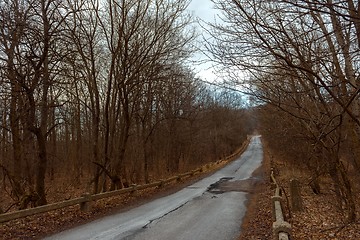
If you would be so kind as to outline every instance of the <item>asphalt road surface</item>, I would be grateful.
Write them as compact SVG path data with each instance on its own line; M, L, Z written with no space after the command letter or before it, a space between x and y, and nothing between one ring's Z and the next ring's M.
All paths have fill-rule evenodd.
M243 191L243 183L249 180L253 171L260 166L263 156L263 151L259 135L252 138L246 151L237 159L213 174L171 195L157 199L128 211L109 216L72 229L70 229L47 238L49 240L61 239L76 240L84 239L115 240L123 239L132 240L220 240L237 239L240 233L240 227L242 219L246 211L245 201L247 193Z

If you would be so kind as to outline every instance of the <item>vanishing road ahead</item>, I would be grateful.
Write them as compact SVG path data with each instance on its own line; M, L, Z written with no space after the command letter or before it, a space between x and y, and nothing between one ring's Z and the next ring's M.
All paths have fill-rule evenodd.
M181 240L223 240L236 239L239 235L241 222L246 210L245 202L246 200L246 193L241 191L237 186L242 180L249 179L253 171L260 166L263 156L263 151L259 135L252 138L246 151L237 159L213 174L171 195L157 199L128 211L109 216L72 229L60 233L47 238L49 240L61 239L78 240L82 239L117 240L121 239L136 240Z

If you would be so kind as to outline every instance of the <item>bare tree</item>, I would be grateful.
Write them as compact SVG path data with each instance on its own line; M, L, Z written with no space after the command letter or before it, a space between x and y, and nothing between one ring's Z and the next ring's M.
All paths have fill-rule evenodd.
M103 166L112 165L112 177L113 184L122 187L126 171L124 163L125 153L137 105L136 101L141 97L138 86L145 83L144 80L152 82L151 76L146 76L147 73L153 74L148 69L154 68L160 63L170 61L174 58L179 59L187 56L188 51L185 46L191 41L192 35L186 36L184 30L190 21L183 14L186 7L186 1L179 2L167 1L139 1L108 1L108 13L97 12L107 44L107 50L111 56L104 109L105 124L104 141L104 159Z
M209 50L218 62L229 67L228 78L242 84L245 88L250 86L249 93L256 96L265 101L274 105L299 121L307 133L312 142L321 149L323 159L327 161L327 168L335 183L340 182L337 195L345 200L348 211L348 221L355 221L355 207L350 180L340 160L341 148L359 146L359 104L358 67L355 60L359 55L358 40L358 13L353 2L329 1L322 3L315 1L276 1L232 0L230 1L214 1L217 7L225 13L224 24L220 25L213 24L213 36L216 43L208 46ZM352 142L344 146L345 137L344 130L351 137Z
M46 204L45 189L45 175L48 161L47 144L47 138L50 130L53 126L49 126L49 116L51 105L49 96L50 94L50 86L54 84L58 65L62 54L58 52L54 40L59 39L62 29L62 23L69 13L66 11L62 11L64 5L59 1L47 1L10 1L2 5L3 24L1 40L9 81L12 87L12 104L10 116L12 119L12 133L15 139L14 146L14 158L21 165L22 157L15 155L23 153L20 147L21 143L15 143L21 141L20 130L20 119L24 121L23 127L25 131L29 131L35 136L38 156L36 165L35 190L36 194L32 196L36 201L36 205L41 205Z
M188 0L175 1L151 0L144 1L126 0L111 0L107 1L89 0L64 1L58 0L11 0L0 3L0 121L1 127L0 160L1 190L7 193L4 198L13 200L10 208L1 201L0 210L8 211L14 204L20 208L47 204L46 194L55 191L51 188L59 182L69 188L82 186L88 191L91 186L95 192L124 187L130 183L149 182L153 179L168 176L178 172L189 170L233 152L252 129L245 126L246 118L235 102L240 101L235 95L214 90L197 79L186 61L193 51L192 42L195 34L190 24L192 20L186 11Z

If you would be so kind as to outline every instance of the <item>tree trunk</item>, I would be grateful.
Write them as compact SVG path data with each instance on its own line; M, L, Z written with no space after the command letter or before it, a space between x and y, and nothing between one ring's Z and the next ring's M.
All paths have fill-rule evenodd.
M290 184L291 205L293 211L303 211L303 204L301 196L300 185L299 181L296 179L291 179Z
M13 165L14 185L12 190L15 195L17 198L21 198L24 193L24 192L19 183L19 181L22 175L22 147L20 131L20 123L19 119L17 106L19 98L19 92L18 87L16 91L16 89L12 89L12 95L10 107L10 125L12 137L13 160Z
M350 223L354 222L356 219L356 211L354 199L351 184L346 172L346 171L343 165L340 161L336 161L338 162L333 162L329 172L332 179L335 185L335 192L338 199L338 204L340 208L345 208L347 212L347 222Z
M343 195L344 195L344 200L346 204L347 216L347 223L352 223L356 221L356 209L355 205L354 196L352 189L351 183L344 167L342 163L340 161L337 168L341 178Z
M36 134L37 141L38 147L38 157L37 172L36 177L35 188L37 195L38 199L36 202L36 206L46 205L47 204L45 188L45 181L47 165L47 157L46 142L46 138L45 134L40 130L42 129L37 129L35 134Z

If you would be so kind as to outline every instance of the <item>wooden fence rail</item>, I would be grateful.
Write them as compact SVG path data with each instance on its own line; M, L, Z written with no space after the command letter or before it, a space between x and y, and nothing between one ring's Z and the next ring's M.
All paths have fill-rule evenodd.
M206 164L206 165L192 171L168 178L168 179L156 181L148 184L140 185L131 185L130 187L103 193L95 194L91 195L91 194L86 193L81 197L60 202L50 204L33 208L27 209L1 214L0 215L0 223L6 222L12 220L50 211L72 206L79 204L82 211L88 211L91 207L91 202L94 201L119 195L122 194L136 191L154 187L160 187L175 180L178 181L182 179L196 174L202 172L206 169L212 168L210 167L214 165L214 163ZM242 153L246 148L249 142L250 138L248 137L247 141L236 151L232 154L216 162L217 165L223 161L230 160Z
M273 222L273 236L274 240L289 240L291 232L291 224L284 220L284 218L281 205L282 200L280 187L279 186L274 176L274 174L272 170L271 172L271 179L275 186L276 186L275 190L275 194L272 198L273 206L273 216L275 220L275 222Z
M81 197L64 201L46 205L28 209L20 210L19 211L2 214L0 216L0 223L5 222L16 219L26 217L32 215L46 212L80 204L81 210L89 210L89 204L93 201L99 200L105 198L113 197L118 195L154 187L159 187L176 180L181 180L181 179L195 174L203 170L201 168L163 180L147 184L141 185L131 185L130 187L112 191L92 195L88 194L85 194Z

